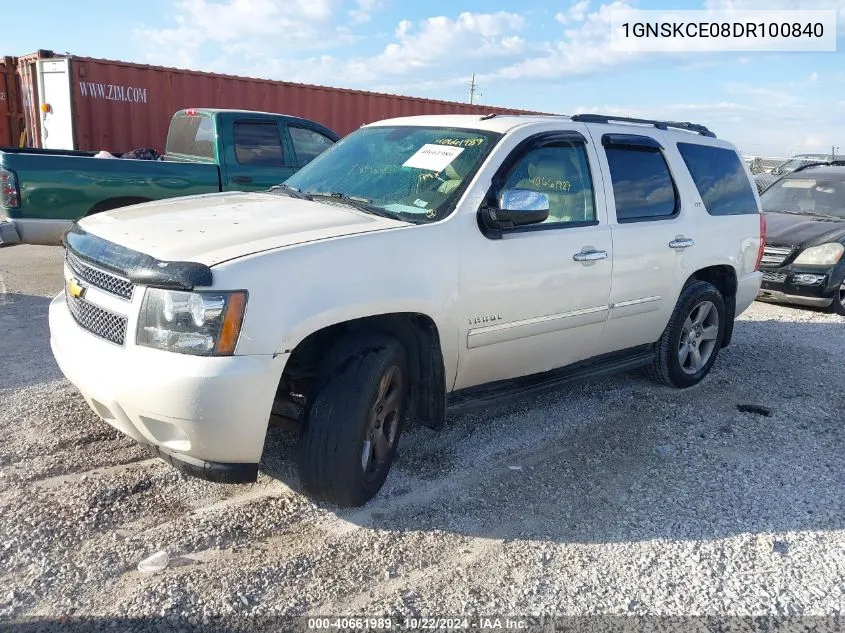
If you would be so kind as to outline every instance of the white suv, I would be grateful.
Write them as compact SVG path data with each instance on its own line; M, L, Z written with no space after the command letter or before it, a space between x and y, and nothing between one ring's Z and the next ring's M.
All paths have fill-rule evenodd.
M586 115L551 117L487 115L411 117L378 122L358 129L270 192L213 194L148 203L85 218L65 236L67 288L50 305L51 345L61 369L100 417L189 473L218 481L243 482L255 480L269 420L282 418L300 425L299 471L303 487L312 495L342 505L362 505L377 493L386 479L406 417L435 428L444 425L447 404L643 366L653 378L681 389L702 381L730 340L735 316L747 309L759 291L765 227L753 181L735 148L699 125Z

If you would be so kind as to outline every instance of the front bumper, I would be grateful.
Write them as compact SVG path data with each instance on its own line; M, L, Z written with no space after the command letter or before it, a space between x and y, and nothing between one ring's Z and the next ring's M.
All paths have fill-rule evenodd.
M833 267L805 266L798 266L792 265L776 269L763 269L764 276L757 299L763 301L792 304L812 307L823 308L830 306L838 294L838 290L845 276L845 266L840 264Z
M129 339L124 347L105 341L80 328L71 316L63 293L53 299L48 310L52 350L62 372L77 388L95 413L110 425L139 442L151 446L158 455L187 473L214 481L229 482L255 481L273 401L287 355L265 356L199 357L134 346Z

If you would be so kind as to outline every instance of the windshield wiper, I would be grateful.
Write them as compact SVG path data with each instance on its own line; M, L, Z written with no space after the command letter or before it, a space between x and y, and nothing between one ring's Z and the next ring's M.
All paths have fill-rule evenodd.
M298 189L294 188L283 183L270 187L269 192L283 192L288 196L300 199L311 200L310 196L302 192Z
M319 197L332 199L346 204L359 210L381 217L403 221L410 222L407 218L403 217L401 213L393 212L373 204L369 199L353 196L339 192L333 192L329 193L323 192L308 192L307 194L312 198Z

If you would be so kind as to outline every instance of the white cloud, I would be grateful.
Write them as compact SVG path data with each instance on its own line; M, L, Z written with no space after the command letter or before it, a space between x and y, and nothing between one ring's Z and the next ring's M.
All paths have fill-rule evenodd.
M348 31L339 28L335 30L333 38L326 38L326 32L339 0L227 0L221 3L208 0L177 0L174 5L173 28L144 28L136 30L136 35L152 45L149 56L151 60L171 61L175 57L182 65L205 66L209 56L202 52L216 46L222 54L242 54L249 57L256 57L284 49L290 50L317 49L351 42Z
M631 9L631 5L622 0L615 0L611 3L599 6L597 10L584 16L582 21L579 25L564 30L564 37L556 42L546 44L532 56L525 58L512 65L501 68L490 73L481 79L488 80L536 79L541 78L550 79L573 75L585 74L644 59L645 54L614 51L610 48L611 21L610 16L612 10Z
M359 24L369 22L371 19L372 13L381 8L383 4L381 0L356 0L356 7L348 12L349 16L355 24Z
M567 11L558 13L554 15L555 20L565 25L575 21L579 22L583 21L590 3L590 0L582 0L571 5Z
M457 61L469 69L474 61L488 64L492 59L518 56L525 49L525 42L519 34L526 22L522 15L506 12L488 14L465 12L453 19L445 16L432 17L417 23L406 20L399 22L394 32L396 40L386 45L380 53L369 57L341 58L327 55L296 60L277 59L272 62L274 76L281 74L294 81L336 81L336 77L342 77L345 83L372 85L379 82L406 81L412 77L417 77L415 84L430 80L444 85L458 80ZM467 81L472 70L468 70L460 81Z
M400 21L395 30L395 36L400 39L404 38L412 27L414 25L410 20L404 19Z
M801 0L799 4L792 0L704 0L704 8L710 10L769 10L773 11L780 10L840 10L845 9L845 0Z

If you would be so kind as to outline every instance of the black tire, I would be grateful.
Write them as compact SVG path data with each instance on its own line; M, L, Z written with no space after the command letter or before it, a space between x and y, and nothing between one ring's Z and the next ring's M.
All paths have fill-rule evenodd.
M300 443L298 467L301 484L311 496L345 507L362 506L377 494L385 482L397 448L407 407L408 395L408 379L407 358L404 348L396 339L386 335L375 334L345 339L333 348L322 364L313 398L308 409ZM387 391L383 403L389 398L392 407L395 399L395 412L377 412L377 401L382 390ZM380 425L378 415L385 415ZM365 465L366 453L370 457Z
M845 316L845 281L840 286L840 287L834 295L833 301L830 307L833 312L841 316Z
M655 358L652 364L645 368L646 374L652 379L677 388L687 388L699 383L709 372L716 360L724 338L726 319L724 300L718 289L710 283L702 281L694 281L686 286L681 293L673 313L663 333L655 346ZM696 317L700 316L699 310L708 309L708 316L701 328L693 327L694 341L691 341L686 331L688 327L687 320L691 316L690 322L694 324ZM709 338L713 333L713 311L718 319L715 325L715 338ZM701 357L702 344L706 344L707 356L705 360ZM691 345L698 353L699 362L694 361L694 353L690 353ZM683 343L686 347L682 350L682 337L686 337ZM685 351L685 361L680 360ZM713 308L705 308L708 302Z

